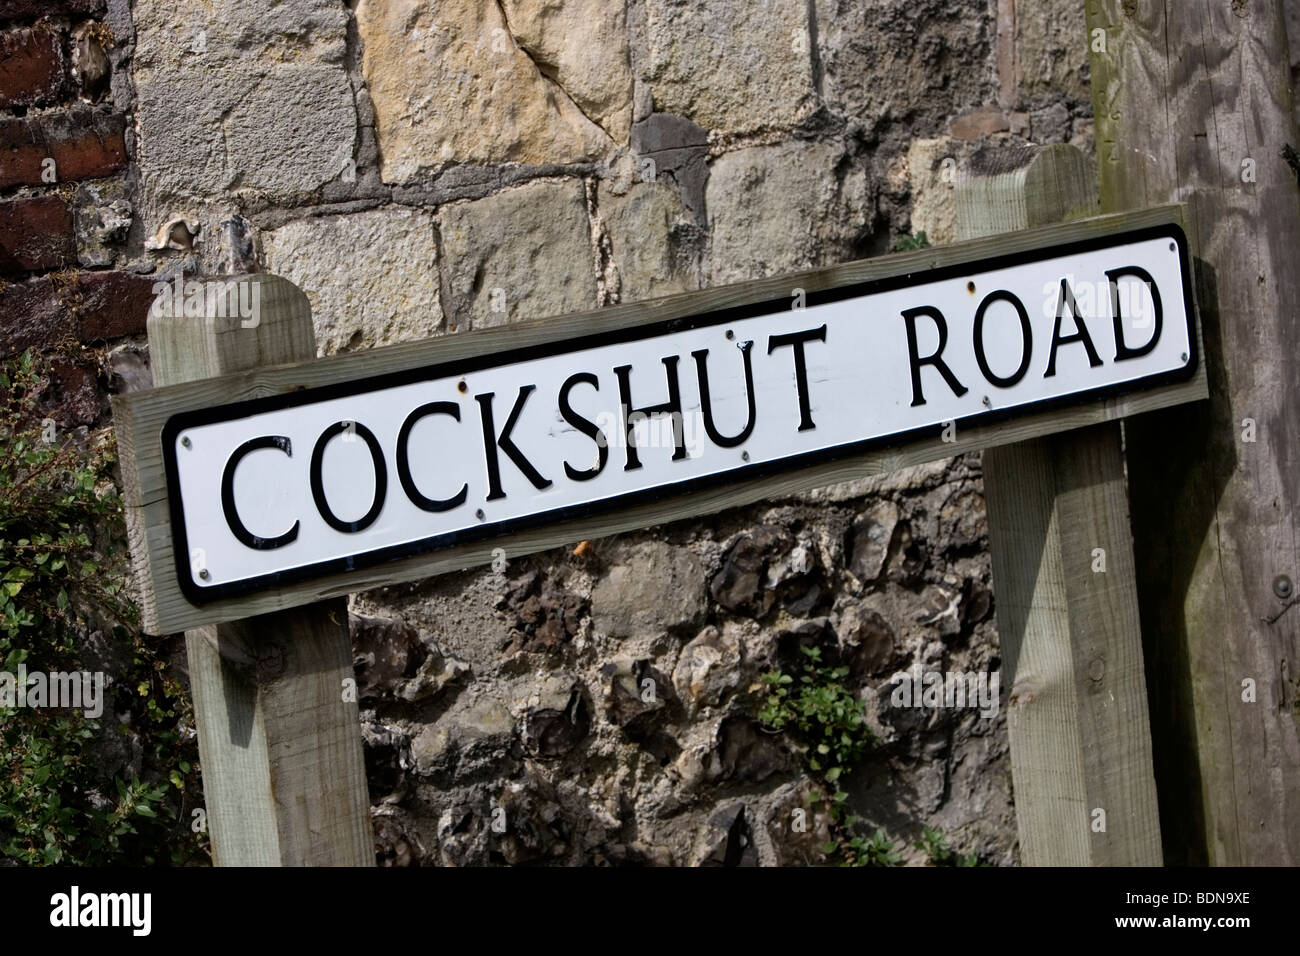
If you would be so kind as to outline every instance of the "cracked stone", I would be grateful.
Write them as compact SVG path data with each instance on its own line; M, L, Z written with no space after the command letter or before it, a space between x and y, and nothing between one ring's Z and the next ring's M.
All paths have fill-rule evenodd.
M580 687L575 684L563 698L547 701L552 706L542 706L531 708L525 713L522 723L522 737L524 745L529 753L542 757L557 757L568 753L586 737L590 728L590 710Z
M613 257L620 273L622 301L629 302L693 290L699 288L697 256L702 236L676 190L656 182L633 183L623 195L613 195L604 183L600 183L598 207L610 237Z
M840 660L849 664L851 671L851 679L860 680L866 676L879 674L888 669L895 659L895 636L887 621L878 613L868 608L849 605L843 609L836 632Z
M425 645L414 627L396 620L351 614L350 629L354 651L354 662L358 680L359 700L364 702L376 698L394 698L409 701L421 700L434 696L445 686L470 670L467 665Z
M961 611L962 592L957 589L935 585L930 585L921 594L921 608L917 616L917 623L932 627L943 637L953 637L960 634L962 628Z
M650 56L646 78L651 83L655 108L687 118L703 128L728 133L741 133L792 126L811 113L816 106L808 15L809 5L801 2L763 3L725 3L694 0L646 0L645 13Z
M812 799L809 784L785 788L769 809L766 827L780 866L810 866L824 863L823 845L830 840L829 819L820 801Z
M601 127L616 143L627 144L631 120L632 82L624 6L598 0L502 0L501 4L514 39L545 75L570 97L583 114Z
M742 280L857 258L873 228L875 200L864 170L844 161L843 152L833 144L790 142L778 145L751 147L724 154L714 161L707 188L706 201L712 239L708 273L711 284Z
M441 772L471 773L480 768L497 767L508 752L516 725L503 699L486 695L462 703L460 699L433 724L423 727L414 737L411 744L411 754L417 773L429 775Z
M1086 101L1090 98L1089 79L1089 54L1084 7L1078 4L1021 4L1016 7L1016 35L1018 81L1023 96L1046 92L1065 95L1074 100Z
M719 726L715 740L715 747L708 756L705 766L706 779L712 782L759 783L773 775L788 772L795 768L795 756L782 736L768 733L749 720L738 717L730 717L723 720Z
M571 96L547 75L513 37L500 4L469 0L416 0L402 4L361 0L356 9L357 26L364 46L363 73L373 102L385 183L407 183L452 162L487 165L506 163L572 163L598 159L614 145L609 135L582 112ZM521 28L545 50L559 42L548 34L542 43L547 18L524 14ZM582 72L577 62L568 56L556 58L556 77ZM601 83L579 84L578 97L600 96Z
M793 543L789 535L780 528L772 525L760 525L737 539L724 556L722 565L710 583L710 591L716 603L730 612L750 617L761 617L771 609L777 595L767 586L768 562L789 549Z
M449 296L446 306L451 321L460 331L596 308L597 296L585 195L581 183L532 182L476 201L451 204L441 211L441 230Z
M427 337L442 330L436 241L431 214L396 206L343 216L327 216L294 221L262 235L267 271L285 277L303 289L310 301L318 346L323 355Z
M951 117L991 101L995 92L990 60L995 36L995 20L989 14L987 0L912 0L904 5L891 0L814 0L817 14L819 59L822 69L824 93L829 106L842 115L854 117L870 129L888 118L906 122L914 136L936 136Z
M303 202L325 183L337 177L354 154L356 116L352 88L345 70L346 18L342 5L324 0L289 0L269 8L256 0L225 0L217 10L193 10L180 17L169 0L140 0L132 6L137 35L132 76L136 87L141 169L150 211L176 198L226 198L229 193L247 193L282 203Z
M759 866L759 860L752 827L744 804L733 804L717 810L710 818L707 829L701 840L702 848L695 861L695 865L705 867Z
M741 649L739 640L733 629L708 626L683 648L672 675L673 685L685 704L688 716L693 716L705 707L718 705L741 685Z
M893 502L882 501L855 522L852 533L850 572L861 582L865 584L876 581L880 576L888 557L895 530L900 520L901 512Z
M663 112L653 112L633 125L630 140L637 174L641 181L673 183L698 226L704 228L707 224L705 204L708 177L708 132L685 119Z
M673 684L646 659L620 657L604 665L600 672L607 682L605 686L605 716L631 740L639 744L665 764L678 756L680 749L674 740L660 729L670 705L675 700Z
M637 637L657 634L686 626L700 620L705 610L704 571L697 557L691 551L660 541L650 541L628 546L610 559L617 562L593 589L591 604L594 630L612 637Z
M567 827L556 790L552 783L531 773L524 781L511 781L503 787L494 809L501 811L506 830L495 838L495 848L509 865L513 866L536 860L562 855L567 848Z

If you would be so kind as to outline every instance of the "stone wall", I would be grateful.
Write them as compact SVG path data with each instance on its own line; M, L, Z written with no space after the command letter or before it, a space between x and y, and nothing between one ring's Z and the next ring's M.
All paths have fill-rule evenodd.
M0 352L77 345L83 420L105 422L104 392L147 385L144 291L160 276L266 270L291 278L310 296L321 353L343 352L641 299L885 253L908 234L953 238L952 187L968 157L988 143L1070 141L1092 150L1083 3L1073 0L610 0L222 0L0 0L0 43L8 68L0 80ZM913 862L922 826L942 828L955 848L997 865L1017 860L1004 716L889 706L890 676L898 670L997 671L998 660L977 456L571 548L354 598L354 635L378 853L388 863L820 863L828 822L792 738L759 725L763 672L792 667L804 646L844 665L880 742L843 785L867 835L881 828ZM41 161L52 156L58 179L43 181Z

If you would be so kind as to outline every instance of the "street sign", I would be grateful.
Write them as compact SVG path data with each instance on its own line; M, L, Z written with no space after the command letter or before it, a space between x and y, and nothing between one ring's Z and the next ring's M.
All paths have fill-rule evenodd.
M675 521L957 454L1034 438L1204 398L1208 392L1193 311L1183 206L1173 205L1043 227L647 301L290 364L259 362L301 336L296 322L267 319L307 314L306 296L284 279L258 274L237 281L258 284L262 321L226 309L198 318L150 314L150 343L162 375L156 389L113 398L126 514L143 628L157 634L230 621L669 521ZM185 377L209 351L235 373Z
M572 336L176 414L167 418L161 439L177 584L192 605L256 592L552 524L809 466L884 445L955 434L969 427L1190 378L1197 364L1188 250L1181 228L1170 222L818 290L793 285L779 298Z

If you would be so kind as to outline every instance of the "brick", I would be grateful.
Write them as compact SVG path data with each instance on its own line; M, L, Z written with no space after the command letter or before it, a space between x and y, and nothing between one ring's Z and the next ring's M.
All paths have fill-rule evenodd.
M92 15L101 14L105 8L105 0L0 0L0 19L17 19L66 14L83 14Z
M77 356L56 356L49 362L49 381L42 397L43 411L48 414L61 426L93 425L106 410L106 397L99 385L98 364L93 358Z
M49 105L61 101L65 88L65 66L63 48L59 34L48 25L39 25L33 28L16 30L0 33L0 107Z
M106 177L122 170L126 167L125 122L123 116L85 108L76 108L64 112L24 118L0 120L0 188L18 185L38 185L43 183L44 160L54 159L57 182L63 182Z
M158 276L140 275L117 271L83 272L78 278L75 308L79 321L78 334L83 343L145 333L147 316L154 298L153 287L159 280Z
M30 349L47 349L70 339L92 342L144 333L157 277L112 271L57 275L0 285L0 357Z
M1011 127L1008 118L1000 109L990 106L982 106L971 110L954 120L950 128L951 135L957 139L972 141L993 134L1006 131Z
M0 202L0 274L14 274L27 271L59 269L75 262L76 248L71 208L63 200L52 196Z
M77 324L73 315L61 305L58 286L53 278L40 278L25 282L0 285L0 356L5 356L28 349L45 349L77 334ZM71 284L64 280L62 285L67 288Z

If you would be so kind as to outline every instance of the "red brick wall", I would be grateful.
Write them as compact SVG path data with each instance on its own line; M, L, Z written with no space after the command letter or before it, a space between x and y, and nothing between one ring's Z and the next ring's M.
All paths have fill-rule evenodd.
M84 184L107 185L103 180L125 181L130 159L130 117L114 110L105 69L118 42L103 22L105 0L0 0L0 359L28 348L61 352L59 364L71 380L85 384L103 378L100 345L114 339L143 333L155 278L115 268L88 267L106 260L101 249L93 258L80 249L78 236L93 232L96 216L92 198ZM101 402L72 417L87 425L104 411Z

